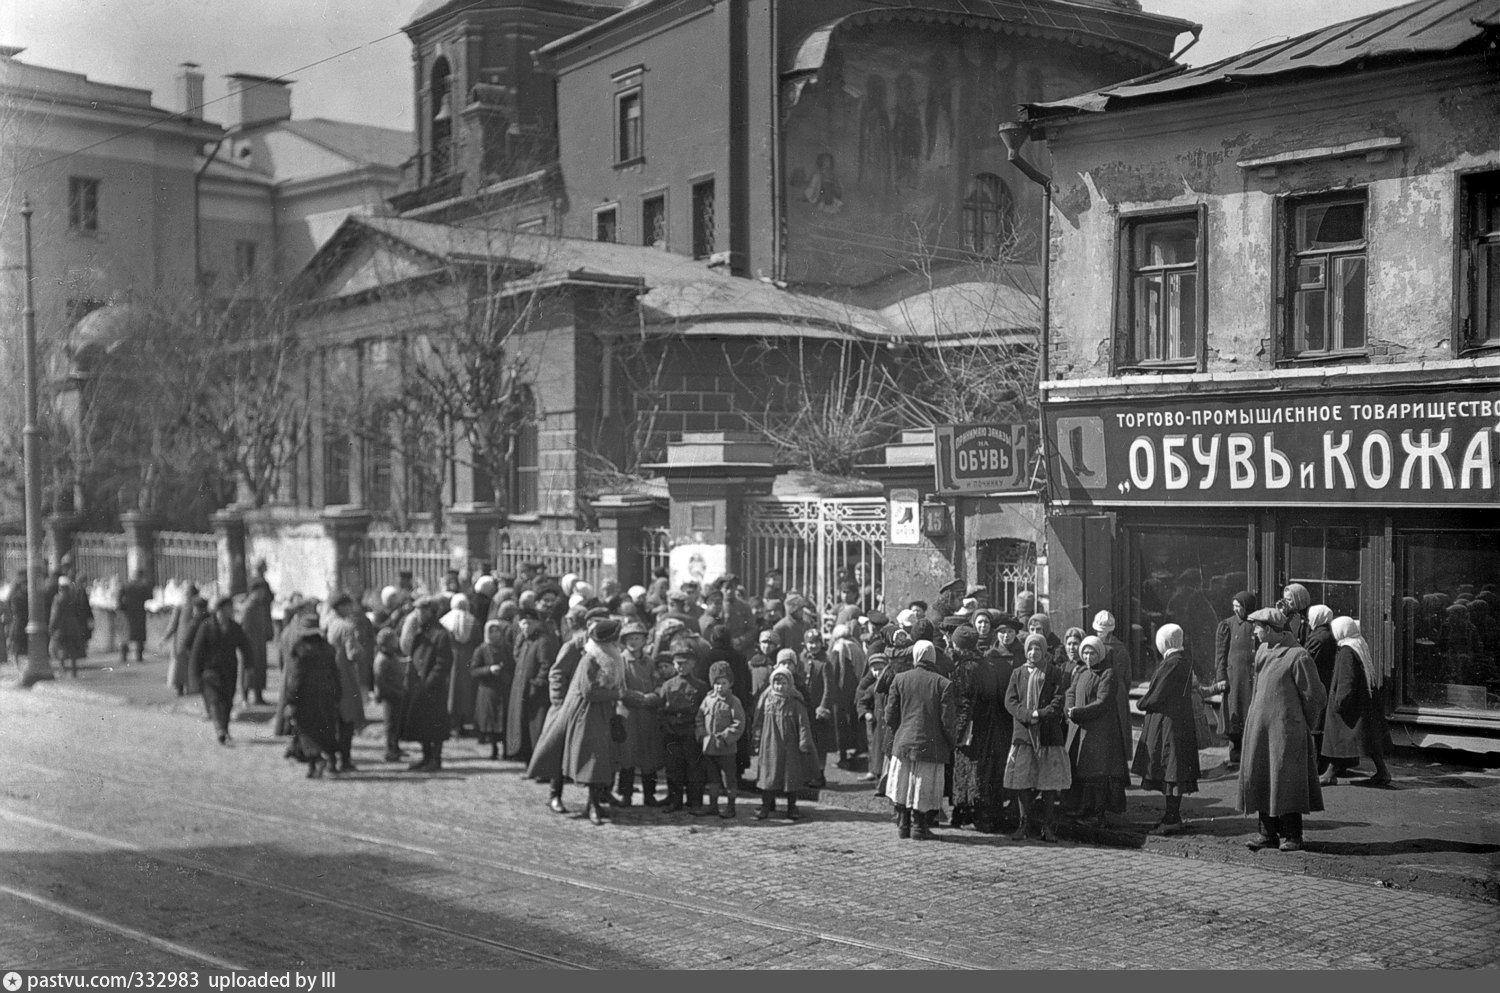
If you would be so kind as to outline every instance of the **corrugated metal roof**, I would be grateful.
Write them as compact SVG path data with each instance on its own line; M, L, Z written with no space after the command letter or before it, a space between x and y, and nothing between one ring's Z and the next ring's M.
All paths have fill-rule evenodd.
M1133 100L1166 98L1218 84L1268 82L1279 77L1312 71L1340 69L1358 61L1444 55L1480 41L1500 28L1500 0L1420 0L1328 26L1292 39L1267 44L1203 67L1189 67L1101 89L1062 100L1027 105L1028 116L1038 120L1078 111L1099 112Z
M389 217L351 216L318 254L322 255L358 227L374 231L438 260L494 259L518 262L530 269L527 279L541 283L597 277L603 280L639 279L645 291L641 300L647 323L720 336L843 338L884 341L923 340L951 344L995 340L995 336L1033 334L1039 308L1034 295L1009 285L978 279L918 292L882 307L861 306L782 288L761 280L734 276L698 261L652 248L521 233L495 231Z

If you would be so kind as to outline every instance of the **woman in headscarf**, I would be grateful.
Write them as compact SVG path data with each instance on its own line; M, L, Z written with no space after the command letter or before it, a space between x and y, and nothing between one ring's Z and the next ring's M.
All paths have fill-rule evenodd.
M1138 670L1125 644L1115 635L1116 621L1112 613L1104 609L1097 612L1091 623L1095 636L1099 638L1109 656L1108 664L1111 668L1125 673L1132 684L1146 677L1147 673Z
M987 652L994 646L996 634L994 620L995 612L987 609L975 610L970 622L978 635L976 649L983 654Z
M1044 613L1034 613L1027 620L1027 634L1035 633L1043 635L1047 642L1049 655L1052 662L1062 666L1066 657L1066 651L1062 641L1051 629L1050 615Z
M1003 677L995 659L977 651L978 634L966 624L953 633L954 680L958 701L958 720L953 761L953 810L951 823L955 828L971 822L980 832L995 833L1000 830L1005 800L1004 773L1009 744L1009 720L1002 722L999 715L1005 714L1004 698L1009 672Z
M1343 615L1333 621L1331 627L1337 646L1325 715L1322 754L1331 763L1319 784L1332 785L1338 773L1351 770L1361 756L1371 758L1376 773L1359 785L1387 787L1393 781L1384 757L1391 743L1379 692L1388 673L1374 657L1371 648L1361 634L1358 620Z
M886 720L894 731L886 795L896 809L899 838L932 839L931 828L941 807L945 777L945 765L952 759L957 727L957 703L954 683L937 672L937 650L932 642L923 638L912 645L914 667L893 677L886 706Z
M474 722L479 744L491 745L490 760L498 760L500 743L504 738L510 688L514 678L515 661L513 647L506 634L506 627L499 619L486 621L483 629L484 641L473 653L470 666L470 674L475 687Z
M1141 777L1141 788L1163 793L1167 809L1162 819L1152 830L1152 834L1167 835L1176 834L1182 829L1181 804L1183 796L1199 791L1198 743L1191 697L1195 690L1195 678L1184 648L1183 629L1173 623L1158 628L1155 645L1161 657L1139 706L1145 716L1131 771Z
M1013 719L1012 742L1003 779L1004 788L1016 791L1021 810L1020 824L1011 837L1023 841L1038 823L1034 810L1034 795L1040 790L1043 807L1039 825L1043 841L1056 842L1053 826L1054 813L1059 793L1071 787L1071 771L1066 750L1065 693L1061 668L1050 661L1046 639L1038 634L1030 634L1024 642L1025 663L1014 671L1006 692L1005 705Z
M1258 599L1253 592L1242 591L1235 594L1232 603L1232 614L1220 622L1215 632L1215 691L1221 694L1220 717L1220 732L1230 740L1229 766L1237 767L1240 761L1245 716L1248 710L1254 686L1254 662L1256 645L1249 615L1258 609Z
M471 670L472 656L483 640L483 632L469 608L469 599L461 594L451 597L448 610L439 621L452 638L454 654L453 676L450 682L448 706L450 721L455 735L461 735L464 729L474 721L476 687Z
M1311 659L1289 630L1287 616L1278 608L1263 608L1249 616L1261 645L1256 658L1256 686L1246 721L1239 780L1240 810L1258 815L1260 833L1246 845L1254 851L1278 845L1283 852L1302 850L1303 814L1324 810L1311 729L1326 707L1326 696Z
M1066 683L1070 683L1077 669L1085 665L1081 652L1081 646L1087 635L1082 628L1074 626L1067 629L1063 637L1064 653L1060 663L1063 670Z
M1306 587L1299 583L1290 583L1284 587L1282 598L1277 607L1283 611L1287 620L1288 630L1297 643L1304 646L1310 630L1306 615L1311 605L1311 596Z
M1337 649L1337 644L1330 627L1333 617L1332 609L1321 603L1308 608L1306 612L1306 633L1301 642L1310 656L1326 695L1330 686ZM1321 713L1316 719L1312 729L1319 756L1318 767L1322 776L1321 785L1334 785L1340 768L1335 768L1322 753L1322 741L1324 717Z
M1065 692L1065 711L1068 719L1067 748L1071 762L1072 784L1078 795L1078 815L1103 827L1108 813L1123 813L1126 808L1125 790L1129 777L1127 758L1130 739L1128 687L1108 664L1108 654L1099 638L1085 638L1079 649L1084 665L1077 669Z

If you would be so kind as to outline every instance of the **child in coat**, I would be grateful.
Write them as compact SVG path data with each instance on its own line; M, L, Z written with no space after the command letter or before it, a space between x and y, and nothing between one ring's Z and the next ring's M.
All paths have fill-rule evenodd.
M758 772L758 782L762 795L762 805L754 817L758 820L767 819L775 809L775 797L780 793L786 796L786 820L799 820L795 795L803 788L817 761L812 732L812 723L805 703L795 687L791 667L779 663L772 673L770 685L756 705L751 744Z
M707 780L709 805L691 811L696 816L717 815L725 819L735 818L738 772L737 759L738 743L745 730L745 717L743 707L733 692L733 676L729 663L721 660L713 663L708 673L712 689L704 698L698 710L695 731L701 747L703 771ZM727 800L725 809L721 812L717 806L721 789Z
M698 660L696 653L688 649L680 649L672 655L677 674L661 685L656 692L661 702L658 713L665 751L665 766L668 788L668 801L664 809L669 813L682 811L685 799L688 807L695 810L701 806L703 786L702 756L696 729L698 711L709 688L692 674Z

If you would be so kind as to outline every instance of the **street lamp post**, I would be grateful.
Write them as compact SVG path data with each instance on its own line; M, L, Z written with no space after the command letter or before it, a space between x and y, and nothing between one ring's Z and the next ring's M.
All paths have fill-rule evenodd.
M28 196L23 195L21 214L23 218L24 301L23 326L25 415L23 442L26 531L26 556L28 576L28 619L26 627L28 659L20 681L21 687L28 688L38 682L55 678L47 657L47 619L43 617L45 574L37 568L41 549L40 473L37 444L38 385L37 380L36 336L31 235L31 207Z

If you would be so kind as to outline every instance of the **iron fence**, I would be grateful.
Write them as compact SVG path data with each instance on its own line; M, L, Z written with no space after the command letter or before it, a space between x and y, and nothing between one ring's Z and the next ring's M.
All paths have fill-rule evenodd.
M128 538L123 534L80 532L73 535L72 559L79 581L110 580L123 580L126 576L128 565Z
M813 603L827 622L835 611L842 583L856 582L869 600L868 608L880 606L883 594L883 557L888 528L888 507L884 498L875 498L803 499L760 498L747 500L740 559L747 584L759 583L770 569L780 570L787 593L796 590Z
M597 532L554 529L520 529L502 528L495 532L493 544L499 574L520 575L526 562L538 562L544 565L548 574L554 576L575 575L598 590L602 574L603 551L601 535Z
M366 536L365 579L367 588L377 590L388 585L397 585L400 572L407 571L429 591L440 590L443 573L454 567L452 543L446 534L417 533L374 529Z
M644 583L648 584L657 569L670 569L670 553L674 544L671 529L667 527L643 527L639 547Z
M24 571L26 566L26 539L24 535L0 535L0 584L8 583L14 580L17 574Z
M218 581L219 567L217 535L210 533L160 531L154 536L154 557L158 585L174 580L178 583L190 582L201 588Z

